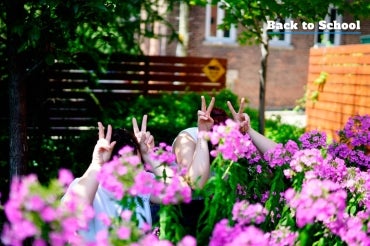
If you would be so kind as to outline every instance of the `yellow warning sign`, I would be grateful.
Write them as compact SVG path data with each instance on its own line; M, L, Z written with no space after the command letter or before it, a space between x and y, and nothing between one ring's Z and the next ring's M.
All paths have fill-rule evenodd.
M212 82L216 82L223 74L224 76L225 70L224 68L217 59L213 59L202 69L205 74Z

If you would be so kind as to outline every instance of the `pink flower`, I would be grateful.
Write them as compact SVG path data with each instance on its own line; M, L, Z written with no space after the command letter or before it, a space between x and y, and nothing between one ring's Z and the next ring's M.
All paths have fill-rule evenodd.
M48 206L44 208L40 213L41 218L45 221L48 222L50 222L56 219L57 218L57 214L54 208L53 208L49 206Z
M311 179L304 182L302 186L302 190L297 194L293 189L286 190L285 197L287 199L289 206L295 210L297 224L300 228L307 224L314 223L317 221L325 222L331 219L336 218L341 219L345 210L347 194L339 185L328 180Z
M38 195L34 195L30 197L29 197L25 203L24 204L25 208L28 210L35 211L39 212L44 206L45 205L43 199Z
M188 235L184 237L177 245L178 246L196 246L196 241L194 237Z
M242 226L241 224L237 224L233 227L229 227L227 219L223 219L218 223L215 226L209 245L212 246L222 246L226 245L231 246L247 245L251 245L260 246L269 245L269 235L264 233L259 229L253 226Z
M60 169L58 175L58 177L59 183L67 187L73 180L74 178L71 172L72 171L70 171L66 169Z
M269 245L274 246L291 246L296 245L296 241L298 237L298 232L291 231L290 228L286 227L280 227L271 232L270 235Z
M234 205L232 212L233 216L233 220L241 224L247 224L254 223L258 224L262 223L265 219L266 214L267 216L267 211L262 205L258 203L254 204L250 204L248 201L242 200L244 201L236 202Z
M239 128L239 124L229 119L225 123L227 125L215 125L211 132L204 133L206 138L210 139L211 143L216 146L215 150L211 151L211 155L214 156L221 154L224 159L227 160L236 161L240 158L247 158L250 163L254 163L258 161L260 156L256 148L253 144L248 134L244 135L240 132Z
M117 234L120 239L126 240L130 238L131 233L131 229L124 226L120 226L117 231Z
M177 176L175 176L172 178L170 183L165 185L164 188L161 193L162 200L163 204L177 204L183 201L187 203L191 201L191 188L188 186L183 186Z
M97 231L96 238L96 245L103 246L111 246L109 239L109 235L107 230L102 230L98 232Z
M6 216L8 217L9 225L5 224L1 241L6 245L22 245L24 240L27 238L34 240L35 244L42 245L46 242L51 242L55 245L64 245L68 242L72 245L81 245L81 239L76 232L87 224L87 220L90 218L87 211L91 211L78 196L71 194L71 198L64 201L62 205L60 200L56 198L63 194L65 187L65 182L50 182L51 186L45 187L39 183L35 175L31 175L18 179L13 179L9 196L9 199L4 206ZM39 192L46 190L50 192Z
M125 209L126 210L122 211L121 216L122 219L126 221L130 221L132 217L133 212L131 210Z
M97 216L98 219L102 221L103 224L107 226L111 225L112 221L110 217L107 214L103 213L99 213Z
M152 188L154 184L156 181L153 175L143 170L144 171L139 172L134 178L134 180L135 180L133 185L130 189L130 191L129 191L131 195L136 196L139 194L145 195L146 194L151 194Z

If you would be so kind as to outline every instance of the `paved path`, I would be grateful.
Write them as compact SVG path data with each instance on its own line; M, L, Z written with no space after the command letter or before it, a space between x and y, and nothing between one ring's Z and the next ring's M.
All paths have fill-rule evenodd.
M298 112L290 110L285 110L287 111L266 111L265 113L265 117L268 119L273 119L279 116L281 117L281 121L288 124L295 125L301 127L305 127L306 125L306 114L303 112Z

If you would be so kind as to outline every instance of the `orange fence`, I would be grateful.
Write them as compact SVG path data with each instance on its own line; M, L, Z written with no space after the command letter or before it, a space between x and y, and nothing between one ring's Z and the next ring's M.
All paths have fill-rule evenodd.
M311 48L310 53L308 77L306 109L307 119L307 131L317 129L325 132L330 136L335 136L335 131L341 129L347 121L350 116L359 115L370 114L370 45L361 44L359 45L346 45L334 47Z

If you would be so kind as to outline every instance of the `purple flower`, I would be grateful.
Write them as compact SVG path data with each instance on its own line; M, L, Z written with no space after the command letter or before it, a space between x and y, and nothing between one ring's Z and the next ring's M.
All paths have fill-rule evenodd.
M292 172L288 175L294 175L294 173L302 173L307 172L311 170L317 165L321 165L324 159L321 154L320 150L316 149L305 149L303 150L297 151L293 156L291 161L290 163L290 167ZM285 171L284 173L287 175Z
M308 132L307 132L300 136L299 140L300 140L303 149L311 149L315 148L319 149L325 147L326 145L327 137L325 132L321 132L317 130L313 130Z
M361 171L359 168L351 167L347 169L347 174L345 178L341 184L341 186L349 191L352 195L353 196L355 196L359 198L360 205L364 205L370 201L370 171Z
M273 168L277 166L282 166L285 164L289 164L293 156L299 149L298 145L293 141L289 140L285 145L281 144L277 144L277 146L276 147L265 152L264 157L264 158L269 164L269 166Z
M350 117L343 129L342 131L339 131L339 135L343 138L349 140L349 144L352 146L369 146L370 144L369 132L370 128L370 115L355 115L357 116Z
M345 164L344 160L338 158L334 158L330 155L328 155L322 162L317 165L314 166L314 173L316 177L319 177L323 179L328 179L334 182L341 183L342 183L347 174L347 168Z
M344 159L348 166L357 166L362 168L366 170L370 168L370 115L365 115L363 116L354 116L349 119L343 129L338 131L339 140L333 141L333 143L328 146L328 153L336 157Z
M237 202L234 205L232 212L233 216L233 220L241 224L248 224L253 223L260 224L264 221L267 214L267 210L260 204L259 203L253 204L249 204L249 202L244 200L243 201Z

